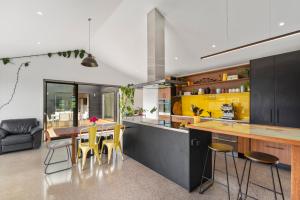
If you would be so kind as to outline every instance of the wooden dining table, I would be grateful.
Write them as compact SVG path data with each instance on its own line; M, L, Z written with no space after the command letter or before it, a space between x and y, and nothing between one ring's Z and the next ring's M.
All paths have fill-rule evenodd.
M52 134L50 134L50 138L53 139L58 139L71 138L72 140L72 154L71 158L72 164L76 164L76 139L80 133L81 130L83 130L82 133L87 133L87 129L85 129L89 126L81 126L79 127L75 127L61 128L57 128L53 129ZM98 131L100 132L106 130L112 130L116 122L105 120L102 119L97 121L96 126L98 127Z
M244 138L259 140L270 142L291 145L291 200L300 200L300 129L296 128L292 128L269 126L264 125L246 124L229 122L215 121L208 121L206 122L202 122L195 124L188 125L187 128L203 131L203 135L205 132L222 134Z

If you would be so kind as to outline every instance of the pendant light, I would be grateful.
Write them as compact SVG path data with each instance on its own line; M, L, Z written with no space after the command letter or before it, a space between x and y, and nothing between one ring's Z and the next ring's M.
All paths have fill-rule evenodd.
M82 65L86 67L98 67L98 63L97 62L90 52L90 42L91 44L90 37L90 28L91 18L88 19L89 23L89 49L88 56L85 58L83 60L81 64Z

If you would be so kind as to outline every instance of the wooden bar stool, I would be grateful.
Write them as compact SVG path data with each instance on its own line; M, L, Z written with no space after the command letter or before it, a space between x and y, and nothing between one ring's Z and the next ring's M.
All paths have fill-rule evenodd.
M220 143L212 143L212 144L208 146L207 154L205 160L204 168L202 174L201 180L200 189L199 193L202 194L214 184L215 180L215 170L216 154L217 152L222 153L224 153L225 162L226 170L227 185L224 186L227 186L228 195L228 199L230 200L230 190L229 186L228 169L227 158L226 153L231 153L232 155L233 160L236 174L239 186L240 186L238 174L235 160L233 152L233 147L229 145ZM212 178L208 178L204 176L204 175L206 171L206 167L209 154L210 151L215 153L214 154L213 171ZM202 186L203 182L204 179L211 182L206 188L202 190Z
M246 193L242 193L242 191L241 187L238 195L238 199L243 199L243 195L244 195L246 200L248 198L246 197L254 198L248 195L248 191L250 176L251 172L252 162L255 162L268 165L270 166L271 172L272 177L273 189L270 189L266 187L253 183L252 184L273 192L274 194L275 199L277 200L277 194L281 195L283 200L285 199L284 196L281 181L279 174L278 168L279 160L278 158L272 155L260 152L249 152L245 154L246 159L243 170L241 184L239 185L242 185L245 172L247 163L248 161L250 162L249 167L247 183L246 189ZM281 192L277 192L276 189L273 171L273 167L275 167L277 174L280 188Z

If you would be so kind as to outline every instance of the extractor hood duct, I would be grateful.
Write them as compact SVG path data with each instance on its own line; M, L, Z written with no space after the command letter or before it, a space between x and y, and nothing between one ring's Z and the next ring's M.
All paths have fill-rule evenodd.
M168 87L177 84L182 84L184 83L174 80L165 80L165 19L163 15L155 8L147 14L147 52L148 56L147 61L148 65L147 72L147 80L148 82L135 85L136 88L153 88Z

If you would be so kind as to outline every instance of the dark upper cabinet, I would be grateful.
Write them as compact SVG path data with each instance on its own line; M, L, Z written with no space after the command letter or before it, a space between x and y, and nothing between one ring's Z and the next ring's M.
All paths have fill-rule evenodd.
M262 124L268 124L281 126L296 127L300 128L300 89L298 88L300 77L300 50L295 52L287 53L279 55L253 60L251 62L251 106L250 111L251 123Z
M275 91L274 80L275 75L274 74L274 57L266 57L268 58L263 58L251 61L251 73L250 77L251 85L251 97L250 102L251 112L250 119L251 123L262 124L274 124L274 112L275 108L274 101L275 96L274 91Z
M299 86L300 78L300 51L275 56L275 76L276 83L275 81L276 87L275 95L276 115L276 124L281 126L296 127L300 127L300 90Z

